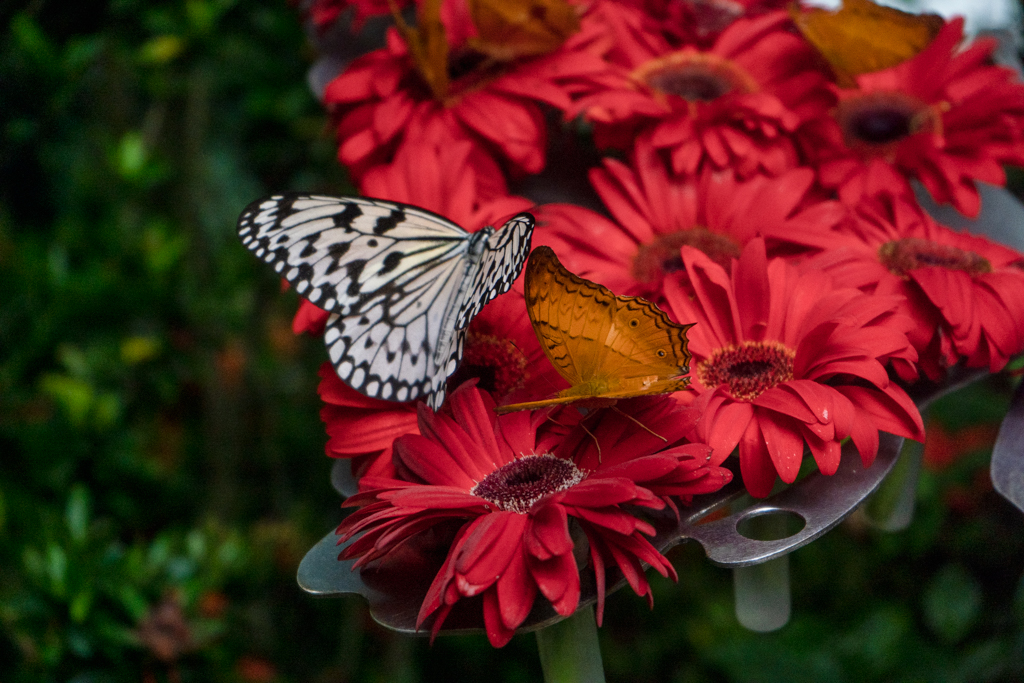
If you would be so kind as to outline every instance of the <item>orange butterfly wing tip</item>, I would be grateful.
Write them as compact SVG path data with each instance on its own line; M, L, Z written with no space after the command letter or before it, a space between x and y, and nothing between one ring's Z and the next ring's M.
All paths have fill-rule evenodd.
M553 51L580 29L580 16L576 6L564 0L468 0L470 15L478 34L468 40L470 47L498 61L510 61L516 58L542 55Z
M441 0L424 0L417 11L417 25L413 28L405 22L395 0L388 0L391 11L398 30L408 47L410 56L416 68L436 99L444 100L448 93L448 54L449 48L444 26L440 19Z
M602 286L579 277L564 268L549 247L539 247L530 254L526 270L525 287L527 309L540 345L553 366L572 386L552 398L497 407L498 414L570 403L610 404L619 399L667 393L685 389L690 379L679 376L689 371L690 356L686 332L692 325L678 325L652 303L637 297L618 297Z
M798 29L832 66L840 85L847 87L855 86L855 76L893 67L915 56L930 44L944 24L943 18L933 14L912 14L894 8L877 5L869 0L843 0L843 6L835 11L818 8L800 9L795 3L790 6L790 14Z

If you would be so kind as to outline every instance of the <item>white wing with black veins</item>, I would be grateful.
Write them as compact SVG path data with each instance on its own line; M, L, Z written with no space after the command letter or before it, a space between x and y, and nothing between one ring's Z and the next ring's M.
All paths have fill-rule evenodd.
M331 313L324 336L332 362L342 380L364 395L387 400L404 401L426 398L435 410L443 403L446 381L461 359L466 326L488 301L508 290L521 270L529 250L534 220L529 214L520 214L495 233L490 227L476 234L474 253L469 253L474 234L438 215L416 207L366 198L288 194L269 197L250 204L239 218L238 233L244 245L294 285L299 294Z

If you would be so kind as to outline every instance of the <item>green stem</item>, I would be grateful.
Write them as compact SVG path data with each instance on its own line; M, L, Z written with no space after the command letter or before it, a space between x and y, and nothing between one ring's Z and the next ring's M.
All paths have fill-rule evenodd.
M753 566L733 568L734 598L734 608L738 621L747 629L758 632L769 632L779 629L788 622L791 612L791 598L788 553ZM786 538L799 531L803 524L796 516L788 513L772 512L748 517L737 526L739 533L754 540L769 541Z
M572 616L536 632L539 652L545 683L604 683L605 679L593 608L589 607L579 610Z
M758 632L769 632L779 629L789 621L791 610L791 602L789 572L789 554L756 565L733 568L735 614L740 624L750 630Z

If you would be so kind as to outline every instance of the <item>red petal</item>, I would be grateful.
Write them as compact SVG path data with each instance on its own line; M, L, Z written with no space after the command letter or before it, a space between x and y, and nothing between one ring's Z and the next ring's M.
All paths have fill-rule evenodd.
M527 553L540 560L547 560L554 556L571 552L573 548L573 542L569 535L568 519L564 506L557 504L537 504L529 514L529 522L524 539L524 548Z
M835 474L839 466L841 451L841 447L840 443L834 440L824 440L810 434L806 434L808 444L810 445L811 451L819 470L824 474L829 476Z
M525 557L521 554L515 554L497 583L496 593L500 609L502 624L509 629L515 629L525 620L533 605L537 592L537 588L528 571Z
M758 417L758 421L769 456L780 478L787 483L793 483L798 475L804 452L804 440L802 435L796 432L787 425L782 424L781 420L774 419L761 413Z
M823 412L816 408L810 408L807 401L795 385L803 380L795 380L771 388L765 391L752 402L759 408L772 411L786 415L802 422L808 422L817 421L817 414Z
M557 612L566 616L572 613L578 605L580 593L579 571L572 553L567 553L546 562L528 560L529 570L541 593L550 601Z
M723 405L713 414L714 421L711 426L710 431L703 440L715 450L710 463L717 465L724 461L732 452L738 444L754 418L754 408L750 403L739 401L733 401ZM706 415L702 421L707 419Z
M752 420L744 433L739 446L739 453L741 473L745 487L752 496L759 497L765 497L771 493L776 477L776 471L765 443L757 420Z
M488 639L493 647L500 648L507 644L515 633L514 629L507 628L503 622L498 598L495 591L491 590L486 592L483 597L483 612L485 628Z
M522 540L527 521L526 516L517 513L497 512L479 518L470 524L470 529L455 565L460 594L471 597L492 585L502 574L514 555L523 552Z

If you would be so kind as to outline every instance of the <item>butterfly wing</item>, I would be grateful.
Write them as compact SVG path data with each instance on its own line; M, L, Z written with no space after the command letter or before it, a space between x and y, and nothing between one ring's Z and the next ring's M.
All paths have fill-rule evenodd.
M551 248L540 247L531 254L527 267L525 291L528 313L543 350L558 372L573 385L555 398L500 407L498 412L535 408L593 398L615 399L682 390L690 380L681 376L689 372L689 355L686 331L690 326L678 325L652 303L635 297L617 297L607 288L579 277L562 267Z
M458 299L467 270L466 254L471 234L446 219L419 208L373 199L300 195L277 195L251 204L239 218L238 233L244 245L269 264L311 302L331 312L324 339L339 376L362 394L388 400L413 400L429 394L438 381L437 347L447 317L460 305ZM451 336L444 357L461 358L461 340Z
M507 221L502 228L489 236L479 266L470 282L468 289L469 294L462 302L456 325L456 329L464 329L479 312L485 304L497 296L509 290L521 271L529 253L535 220L530 213L522 213Z
M821 53L834 69L843 87L855 87L857 75L893 67L923 51L934 39L944 24L943 18L934 14L915 14L876 4L868 0L844 0L840 9L830 10L815 7L800 9L794 3L791 13L795 25L807 40Z
M468 5L473 24L477 29L478 35L468 38L469 45L478 51L500 61L509 61L519 57L539 55L553 51L580 28L579 12L575 6L565 0L469 0Z
M369 299L349 316L334 314L329 318L324 335L330 357L340 378L361 393L386 400L406 401L427 397L432 408L439 408L444 398L444 383L461 359L465 329L446 334L445 320L464 274L464 262L453 260L435 268L418 273L403 283L403 287ZM455 360L452 368L439 364L438 357Z
M298 293L323 309L348 316L354 307L374 296L386 294L425 269L459 260L466 250L469 234L455 223L419 208L374 199L286 194L270 197L250 204L239 219L238 232L243 244L295 286Z
M296 291L331 314L325 330L325 342L339 376L358 391L372 397L400 401L427 398L431 407L439 408L444 398L444 383L461 361L466 326L487 302L510 288L528 254L534 220L528 213L516 216L495 234L490 228L471 235L450 220L416 207L366 198L290 194L271 197L251 204L239 218L238 232L243 244L296 286Z
M598 354L611 325L615 302L615 297L609 290L577 276L564 268L550 248L541 246L530 253L525 281L525 296L528 314L543 351L557 371L572 385L580 385L592 379L600 365Z
M604 355L600 375L608 374L617 378L624 384L630 379L657 377L657 381L675 378L688 373L690 357L686 332L692 325L679 325L670 320L667 315L653 303L637 297L616 297L612 328L606 341L608 352ZM684 388L689 382L688 377L680 380Z

